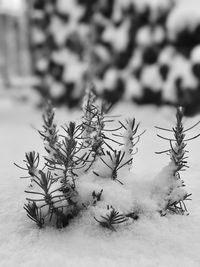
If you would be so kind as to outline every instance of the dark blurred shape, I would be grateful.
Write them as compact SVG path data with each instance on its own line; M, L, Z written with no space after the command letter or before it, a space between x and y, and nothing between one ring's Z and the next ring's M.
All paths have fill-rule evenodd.
M85 85L91 78L98 87L98 94L110 102L115 103L124 99L133 99L138 103L145 103L176 105L182 104L188 107L194 103L198 105L200 81L200 54L197 50L200 43L200 14L193 17L191 12L198 12L200 5L192 7L192 0L189 9L187 1L163 0L153 2L148 0L141 1L137 0L128 1L104 0L97 0L93 1L87 0L34 0L31 18L32 32L36 33L32 36L33 62L35 72L41 80L40 88L45 87L46 97L53 99L61 104L65 103L69 106L73 106L80 102L83 95ZM132 79L141 86L141 94L136 89L131 92L128 79ZM59 93L57 87L53 87L56 81L63 89ZM43 66L48 66L48 72ZM195 59L199 57L199 62Z

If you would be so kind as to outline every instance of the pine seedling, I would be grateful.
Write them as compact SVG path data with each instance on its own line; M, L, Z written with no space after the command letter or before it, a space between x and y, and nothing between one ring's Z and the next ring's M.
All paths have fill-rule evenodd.
M189 194L182 188L185 186L184 182L181 178L180 171L184 171L188 168L187 161L188 156L185 155L189 152L185 149L187 142L197 138L200 134L187 139L185 133L194 128L199 122L187 129L184 129L183 122L183 108L178 106L176 116L176 126L171 129L167 129L159 127L156 127L157 129L173 133L174 137L170 138L157 134L160 138L168 141L170 145L170 149L163 151L157 153L157 154L168 153L170 157L172 165L171 176L172 180L167 193L166 200L166 204L164 208L160 213L165 214L167 210L173 213L184 214L188 211L185 204L185 201L190 199L191 194Z
M123 223L127 221L127 218L123 215L121 214L113 208L112 208L110 212L110 213L105 216L101 216L101 220L99 220L94 217L95 220L103 227L110 229L112 231L116 231L116 230L114 226L115 225Z
M96 96L93 91L94 89L93 85L92 87L87 89L86 92L85 96L83 100L82 110L83 114L82 119L82 123L83 131L82 138L86 144L90 144L91 142L91 136L94 131L94 122L97 110L95 103L96 101Z
M33 184L34 176L38 174L39 169L38 168L40 160L39 153L34 152L36 151L33 151L25 153L25 160L22 161L25 163L26 167L19 166L18 164L14 163L15 166L19 168L28 172L28 176L21 177L19 177L23 179L26 178L31 178L30 188L31 186L32 188Z
M123 134L119 134L113 133L113 136L124 138L123 139L124 144L122 150L123 151L125 152L125 156L124 160L127 160L132 159L133 161L133 156L138 152L137 148L135 150L135 148L135 147L138 143L140 141L140 137L145 133L145 129L142 133L137 134L138 132L139 127L140 123L136 123L136 122L135 118L131 119L127 119L123 124L120 120L119 122L123 129L124 129L124 133ZM132 164L132 161L130 160L129 162L129 166L133 165Z
M40 202L45 203L40 206L40 208L47 206L48 204L50 208L52 208L54 204L63 200L64 199L61 199L66 197L62 194L58 194L58 196L56 193L60 192L61 188L57 188L53 190L52 189L52 184L56 182L55 181L52 177L50 172L48 170L47 174L42 171L40 171L38 176L35 175L34 180L35 182L38 186L39 190L37 191L30 190L32 191L25 190L26 193L34 195L37 198L25 198L29 201L35 202L36 203Z
M27 215L30 219L36 223L39 228L42 228L44 224L44 218L42 218L41 211L41 209L37 207L36 203L33 201L31 202L27 202L29 203L24 205L24 209L26 210L27 214Z
M29 175L27 178L31 178L33 186L28 190L24 191L29 195L26 199L28 203L24 207L27 212L27 216L37 224L41 228L44 224L49 223L53 224L55 223L57 228L63 227L67 225L69 220L73 218L77 213L76 201L77 193L75 189L75 180L72 185L69 180L69 171L66 176L68 180L64 180L65 176L61 175L55 175L55 170L58 171L57 164L60 160L64 162L64 160L59 153L55 153L55 161L46 158L46 166L49 169L45 172L38 169L39 161L39 155L34 152L29 152L31 153L26 153L26 160L24 160L26 164L26 168L21 167L16 164L15 165L24 170L28 171ZM69 169L72 173L72 165L68 164ZM70 154L68 160L70 162ZM58 152L55 148L53 149Z
M111 179L118 181L119 183L123 185L123 184L118 178L118 171L122 168L127 165L131 162L132 162L132 158L123 163L123 160L125 156L125 152L115 150L113 154L112 154L108 151L105 153L109 156L110 160L110 164L105 161L103 157L100 158L101 161L110 169L110 173ZM93 171L95 175L100 176L97 172Z
M51 105L49 106L46 118L44 114L43 116L45 123L45 130L42 134L46 145L47 141L49 149L47 149L48 155L50 150L54 157L45 157L45 162L46 171L38 169L39 161L39 154L33 151L33 152L26 153L26 158L24 161L27 167L22 167L16 164L15 165L22 169L27 171L29 175L27 178L31 178L32 184L35 186L24 192L30 195L25 199L29 202L24 207L27 212L27 216L32 220L40 227L49 221L49 222L56 221L56 226L60 228L65 226L68 224L68 220L75 216L77 212L76 201L77 193L75 189L74 169L81 160L76 154L80 150L75 139L79 136L78 132L81 126L76 127L75 123L71 123L65 128L63 128L67 134L61 142L59 140L53 122L54 113ZM46 136L54 137L56 138L49 138Z
M86 103L90 103L84 106L83 112L85 110L83 118L82 126L83 130L83 143L86 148L88 148L89 153L88 151L87 159L89 160L90 164L87 166L86 171L88 171L92 166L95 161L101 156L105 155L104 146L107 146L110 150L114 151L110 145L108 144L108 140L112 142L116 143L119 145L123 145L110 137L107 137L105 133L108 132L113 132L117 131L122 128L121 124L120 127L116 129L106 129L106 123L109 123L114 121L110 119L107 119L108 116L106 114L111 106L107 107L105 103L102 103L99 107L98 104L92 99L94 98L93 93L88 93L88 99Z
M102 197L103 189L99 190L99 186L94 182L95 190L84 191L86 186L81 176L84 171L89 171L95 161L99 160L95 166L100 162L104 165L102 169L104 172L105 166L109 172L108 178L123 184L119 179L119 170L132 162L132 158L126 158L126 151L132 154L132 150L125 150L125 147L129 147L131 141L133 147L139 141L140 135L137 136L138 125L134 121L127 121L127 124L119 123L118 127L114 129L109 129L108 124L115 121L107 115L108 109L106 105L97 102L93 93L88 93L83 110L84 115L81 124L77 124L72 122L62 127L64 131L62 135L58 132L58 128L54 120L55 114L53 106L48 102L43 117L43 130L39 132L44 142L44 146L47 154L44 158L44 164L41 169L39 168L40 158L39 154L34 151L25 154L24 166L15 165L26 171L34 186L33 186L24 191L27 195L24 207L28 217L37 224L40 228L46 225L52 225L61 228L67 226L70 220L74 218L85 207L94 206L98 207L98 202L102 200L105 201ZM102 216L99 222L102 226L115 230L113 225L125 222L128 216L123 216L113 208L110 213L105 217ZM117 137L117 132L123 129L129 133L125 139L129 140L125 146L115 138L112 138L112 134ZM113 149L112 142L122 149ZM97 174L93 168L90 175ZM84 199L87 193L88 199ZM86 183L90 183L86 178Z
M47 163L46 166L50 169L54 169L62 172L62 175L59 177L64 188L70 184L71 188L75 190L75 178L77 175L75 172L76 170L84 167L85 160L86 154L84 154L80 157L79 158L79 153L83 147L83 145L78 143L78 139L81 134L82 133L78 133L81 127L80 125L76 126L75 122L70 122L68 126L62 128L65 130L66 136L62 136L63 140L57 143L56 146L52 147L52 149L54 152L54 159L46 159Z
M26 205L27 214L30 215L28 211L31 211L30 206L33 210L33 206L34 208L35 213L31 212L37 215L37 218L32 216L34 218L31 220L35 219L36 221L40 213L40 218L42 212L43 216L43 225L44 223L44 218L47 220L51 221L53 216L54 216L56 220L56 225L58 220L60 220L60 216L65 217L67 216L63 213L65 208L69 208L69 204L72 197L72 195L70 191L63 193L62 191L62 187L58 187L58 183L57 185L55 178L54 180L49 170L47 173L40 171L38 176L35 176L34 180L35 182L38 186L37 191L35 190L30 190L32 191L25 190L26 193L30 195L31 196L26 198L29 204L29 206ZM37 211L39 210L40 212Z
M96 101L96 96L93 91L94 91L94 85L86 90L86 93L83 101L82 110L83 114L82 119L82 136L81 134L82 144L87 154L87 158L86 159L88 163L86 166L85 171L88 171L91 167L95 161L98 155L103 153L102 146L102 140L101 140L96 137L97 127L98 122L97 121L97 117L99 112L98 107Z
M42 138L44 142L44 147L48 154L50 159L54 157L54 153L53 148L55 148L58 142L58 137L59 139L58 133L57 126L54 120L55 116L55 110L52 105L51 102L48 101L46 104L45 110L42 117L43 119L43 130L39 131L38 131Z

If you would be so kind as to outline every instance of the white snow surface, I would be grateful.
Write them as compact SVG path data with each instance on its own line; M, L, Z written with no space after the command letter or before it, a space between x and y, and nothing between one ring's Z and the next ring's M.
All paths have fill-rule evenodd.
M87 267L120 266L154 267L158 266L167 267L181 266L186 267L200 267L199 249L200 245L200 230L199 226L200 214L200 197L199 192L200 182L199 175L200 167L198 153L200 146L199 139L188 144L190 169L181 176L185 182L187 191L192 193L192 201L187 203L190 216L172 215L167 215L163 217L152 211L155 209L155 203L150 197L150 190L155 179L159 179L158 175L163 168L168 166L169 158L164 155L157 155L153 152L167 149L167 142L156 137L157 130L153 126L171 127L175 121L175 110L167 108L158 109L151 106L142 107L120 104L114 108L113 114L119 114L123 117L136 117L137 121L141 121L141 129L147 129L138 145L139 151L134 157L132 174L128 177L123 177L123 181L127 180L126 187L133 185L132 196L128 196L126 188L123 189L124 194L120 195L115 194L121 185L116 183L108 199L119 204L119 208L126 209L132 200L139 209L144 211L139 220L133 223L129 223L117 226L117 232L112 232L103 228L93 219L94 215L98 217L92 209L77 217L67 228L60 230L48 227L40 230L27 218L23 207L25 196L24 189L28 181L17 178L23 173L14 166L13 162L21 163L25 152L35 150L44 154L41 140L34 128L41 128L42 121L40 112L32 107L27 107L21 104L4 105L1 99L0 119L1 123L1 131L0 146L2 154L0 164L0 197L1 203L0 216L0 266L4 267L35 267L54 266L75 267L80 266ZM79 118L80 113L75 110L57 110L56 118L59 124ZM88 183L88 188L84 182L81 195L82 199L91 185L90 176L84 176ZM185 120L186 127L190 127L200 116ZM190 135L199 133L199 127L191 130ZM105 181L99 183L99 189ZM112 188L112 181L110 181L110 191Z

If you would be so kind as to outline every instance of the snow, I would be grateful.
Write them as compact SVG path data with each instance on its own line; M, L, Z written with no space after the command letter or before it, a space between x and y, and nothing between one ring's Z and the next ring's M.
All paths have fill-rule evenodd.
M200 45L196 45L198 46L194 47L191 53L191 61L193 64L198 63L200 63Z
M58 0L57 7L59 12L61 12L61 13L65 11L67 13L69 11L70 11L70 15L72 20L74 21L72 22L78 22L78 21L82 15L84 10L82 7L76 4L76 1L72 0L67 0L69 1L63 0Z
M102 39L107 42L111 43L115 50L115 51L120 52L125 50L127 46L128 42L128 32L130 24L131 23L127 20L124 20L124 21L120 27L114 27L112 24L108 26L104 32L103 31Z
M137 33L136 40L138 46L141 47L148 47L158 43L160 43L164 40L165 36L165 33L162 27L156 26L158 27L153 28L149 26L142 26Z
M111 91L116 85L117 81L120 76L118 75L120 74L118 70L114 68L112 68L108 70L105 75L104 80L104 87L105 85L106 89L110 89Z
M121 104L114 108L112 114L122 114L122 118L126 117L135 116L137 121L141 121L141 129L147 129L138 145L139 151L134 157L132 173L122 178L126 185L121 192L121 185L110 180L106 190L111 191L104 194L107 198L102 201L113 202L121 209L125 209L133 203L141 214L140 219L134 222L130 221L118 227L115 233L100 227L92 216L100 217L95 208L84 212L67 227L61 230L48 227L40 230L27 218L23 207L25 196L24 191L27 181L17 178L23 173L11 163L15 162L20 163L24 156L24 152L35 150L44 154L39 136L32 128L41 128L42 121L39 110L14 102L14 106L0 109L1 133L0 144L2 155L0 163L0 193L1 207L0 234L1 238L0 247L0 266L13 267L21 267L26 266L30 267L57 266L75 267L79 266L86 267L101 267L105 266L114 267L136 266L140 267L153 266L172 267L176 266L189 267L198 267L200 263L199 247L200 241L200 230L199 226L200 212L200 200L199 189L200 185L198 152L200 148L200 143L196 140L188 144L190 168L183 175L187 191L192 193L192 201L187 203L190 216L170 215L162 217L155 212L155 201L151 199L151 191L154 179L163 168L168 165L169 160L167 156L155 155L155 151L166 149L167 142L161 140L156 137L156 131L154 125L170 128L173 124L175 111L168 108L158 109L152 106L141 107ZM80 117L80 111L57 110L56 120L59 124ZM84 182L82 186L82 198L90 191L91 181L89 176L84 176L88 183L88 187ZM187 128L200 118L196 116L185 123ZM100 180L92 176L94 180L98 180L97 187L101 188L105 183L105 179ZM191 129L191 136L199 133L199 127ZM132 194L132 203L129 202ZM105 207L99 207L103 211Z
M53 90L51 87L50 89L50 93L51 97L55 98L53 99L58 99L65 94L65 89L63 84L58 82L52 81L53 86Z
M136 38L137 44L140 46L144 47L152 45L152 32L150 27L148 26L143 26L138 32Z
M64 76L64 80L67 81L76 81L77 77L81 77L82 78L87 68L87 64L83 62L80 63L79 61L75 59L75 56L74 59L71 63L69 67L65 70ZM79 83L81 83L80 81ZM81 92L80 93L81 95Z
M38 43L43 43L45 40L45 36L43 32L36 28L34 28L32 33L33 37L31 38L33 38L35 43L37 44Z
M53 17L51 21L50 29L50 33L54 34L55 35L54 37L57 44L61 46L65 44L64 43L66 39L69 34L70 26L63 23L56 17Z
M163 1L157 0L150 0L152 1L146 0L132 0L138 12L143 12L147 9L145 8L149 8L151 12L151 21L155 21L160 14L161 12L165 12L170 9L171 3L171 1L169 0L161 0Z
M173 72L174 77L181 77L183 81L183 85L185 89L186 88L188 87L195 88L197 85L197 81L192 73L191 69L191 65L189 61L185 58L182 56L177 54L174 58L173 65L173 69L172 67L171 73Z
M167 20L167 27L169 36L172 40L176 39L177 34L186 29L192 32L200 23L200 2L197 0L192 0L190 1L184 0L180 1L177 1L176 5L175 6L170 13Z
M156 91L160 91L160 90L162 86L161 76L159 74L158 70L158 66L155 64L154 64L150 66L145 66L143 69L141 76L141 84L145 87L151 88L151 89Z
M177 93L175 89L174 78L173 74L170 73L169 78L166 82L165 84L164 82L162 93L163 99L166 101L170 101L172 103L176 103L177 99Z
M125 82L126 80L126 90L123 96L126 101L130 100L134 97L142 97L142 92L143 92L140 84L136 78L132 77L126 77Z
M174 56L176 53L175 54L175 49L171 46L166 46L161 52L159 55L159 59L158 60L159 64L162 64L171 65L173 61L172 60Z
M95 49L95 53L104 61L106 62L110 62L110 55L106 49L100 45L96 45L94 49Z
M132 0L125 0L123 1L118 0L114 1L116 2L115 10L116 8L119 13L118 9L119 10L121 10L130 6Z
M129 64L129 68L134 70L142 66L142 49L138 49L136 48L133 54L133 55L130 60Z
M154 30L154 34L153 38L155 43L160 43L164 40L165 36L165 32L163 28L159 26L157 26L157 28L156 26Z
M176 102L177 100L175 81L177 78L181 78L182 88L185 89L195 90L195 89L198 84L198 82L192 72L191 65L190 61L189 61L184 57L178 54L177 53L174 57L173 55L173 60L171 64L170 63L171 66L168 78L166 82L163 86L163 99L173 101L171 102ZM163 57L163 63L164 61L164 55ZM171 53L171 57L172 59L172 55Z
M38 69L39 70L44 72L45 71L48 69L48 61L46 59L42 58L40 58L37 63L36 66Z
M178 192L177 192L177 188L181 185L179 180L174 181L174 179L172 176L172 170L175 170L175 165L171 162L166 166L165 166L154 180L153 183L154 185L152 190L153 198L157 198L157 203L158 201L160 210L164 210L163 209L166 205L168 202L173 203L176 201L176 197L180 196L179 192ZM185 190L182 188L178 188L180 189L180 193L185 193ZM178 193L176 194L175 194L176 192Z
M11 0L9 1L5 0L1 0L0 3L0 13L4 13L16 16L21 16L22 14L25 10L25 4L24 0Z

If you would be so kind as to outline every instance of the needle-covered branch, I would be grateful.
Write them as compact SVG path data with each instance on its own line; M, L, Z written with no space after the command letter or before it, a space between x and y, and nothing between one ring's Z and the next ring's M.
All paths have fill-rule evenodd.
M166 150L159 152L155 152L158 154L169 153L173 168L171 173L172 179L172 183L169 187L168 193L166 191L168 201L167 201L163 211L164 215L167 210L171 212L184 214L187 210L186 206L184 201L189 199L187 198L192 194L188 194L183 188L185 186L183 181L180 176L180 171L184 171L187 167L188 169L187 160L188 156L185 155L189 152L184 148L187 146L187 142L196 138L200 135L200 134L187 139L185 133L189 131L195 127L200 123L198 122L184 131L183 120L183 108L178 106L176 114L176 124L171 130L159 127L155 127L158 129L168 131L173 133L173 137L164 137L158 134L157 136L169 142L170 148ZM177 194L180 197L176 198ZM174 197L176 199L174 202Z
M57 126L54 119L55 117L55 110L52 105L51 102L48 101L46 104L44 112L42 117L43 119L43 130L40 130L38 131L42 138L44 142L44 145L45 149L48 153L50 158L54 157L53 156L52 147L55 147L59 137L58 136L58 131Z
M58 228L66 227L70 220L74 218L82 211L91 207L95 209L103 201L110 198L105 198L103 192L108 192L104 186L99 186L97 180L103 178L95 176L101 176L95 168L101 163L102 170L109 169L109 175L107 181L115 187L120 187L124 185L120 180L126 178L121 173L130 169L134 153L133 149L139 141L141 136L144 132L138 134L139 125L135 119L127 120L124 122L118 122L118 117L107 114L112 106L105 103L101 103L95 95L92 88L86 92L82 108L83 114L81 123L70 122L64 125L59 128L55 122L55 110L51 103L47 102L43 116L43 128L39 133L43 140L43 143L46 153L41 161L39 154L34 151L29 152L25 154L24 166L14 165L26 171L34 186L29 187L25 190L26 196L26 202L23 208L27 211L27 216L41 228L47 225L52 225ZM100 220L96 219L101 225L113 230L115 230L114 225L124 223L128 218L112 208L109 214L105 216L101 216ZM105 203L105 207L112 204L113 203ZM41 170L38 166L43 163ZM123 129L124 133L120 133ZM91 177L91 181L87 180Z
M113 208L112 208L110 212L110 213L105 216L101 216L101 219L97 219L94 217L95 220L103 227L110 229L112 231L116 231L116 228L113 226L115 225L123 223L127 221L127 218L123 215L121 214Z

